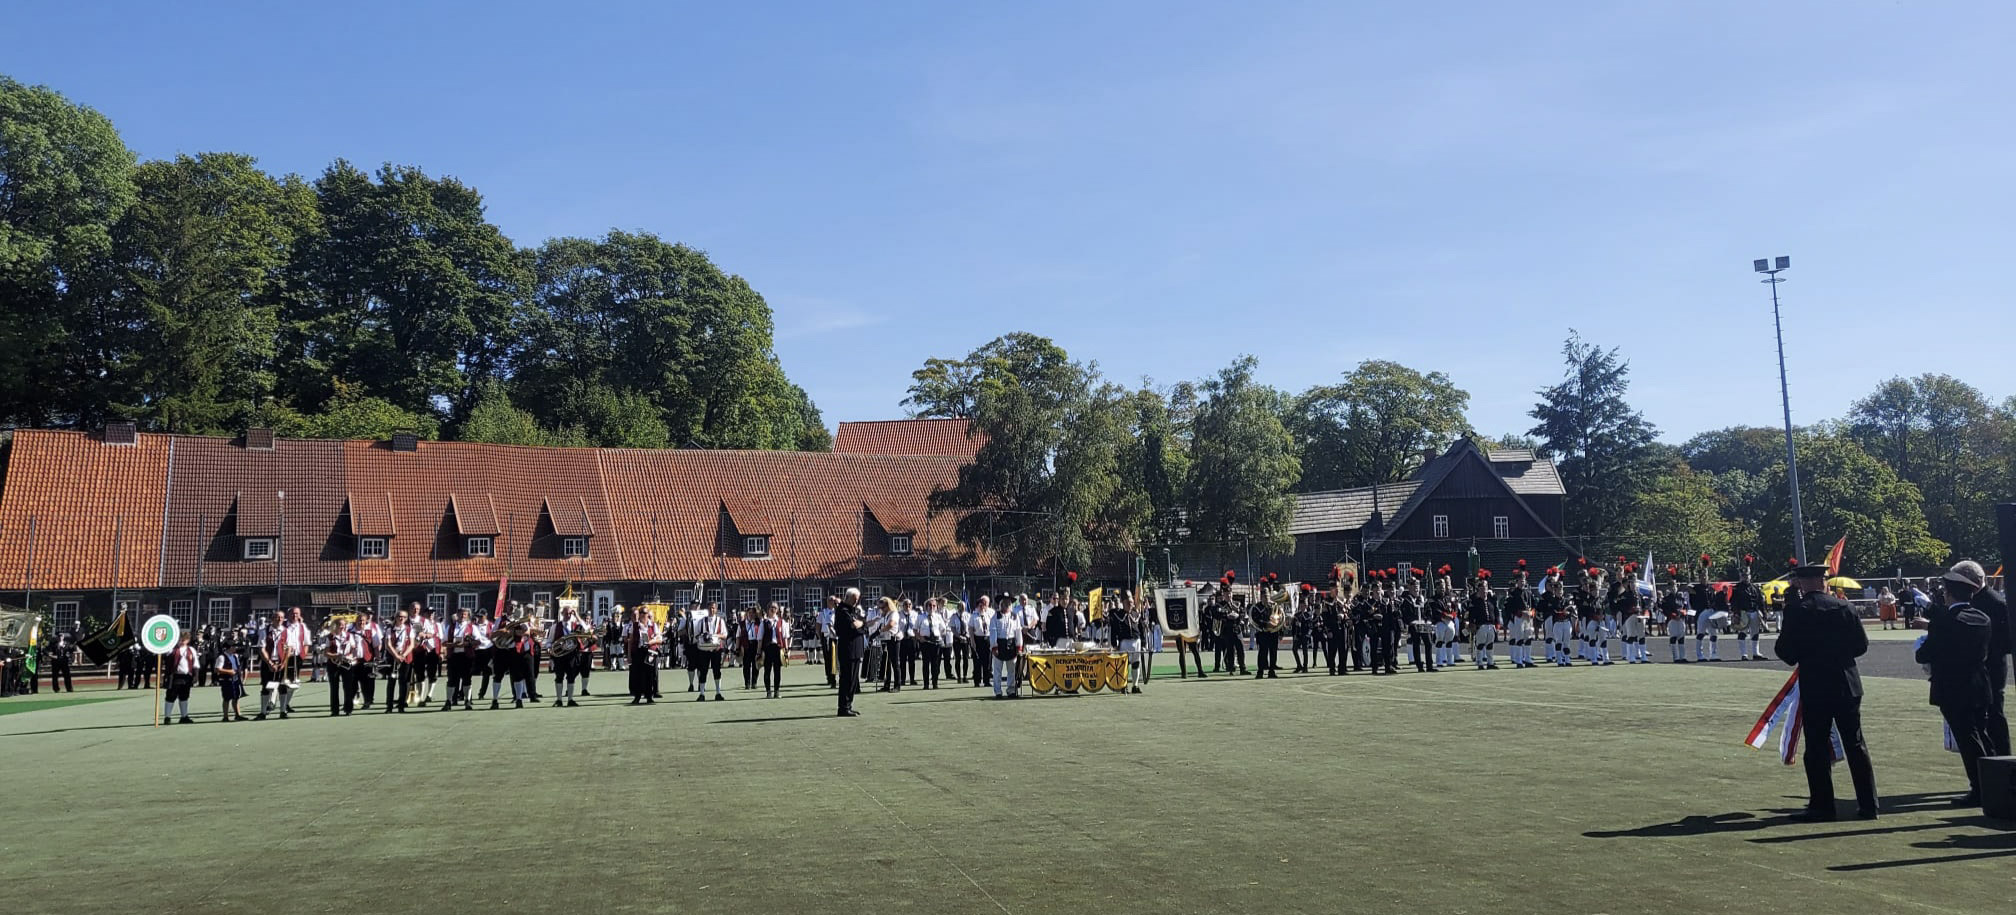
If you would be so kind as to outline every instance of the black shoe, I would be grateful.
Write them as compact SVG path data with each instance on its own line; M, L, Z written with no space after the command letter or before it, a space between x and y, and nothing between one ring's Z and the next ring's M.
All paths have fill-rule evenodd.
M563 700L556 698L552 704L551 702L552 707L563 707L564 703Z
M1271 671L1267 673L1267 679L1278 679L1278 673Z
M708 699L707 698L704 692L697 696L695 701L704 702Z
M1253 679L1263 679L1265 675L1263 671L1263 673L1254 675Z
M514 700L514 709L522 709L524 706L524 700Z
M1858 807L1856 814L1858 819L1869 820L1877 819L1879 815L1878 809L1874 807Z
M642 703L642 698L633 698L628 704L634 706Z
M489 710L497 710L499 707L499 700L495 699L490 701Z
M583 697L588 697L593 695L584 688L579 694L579 695Z
M859 712L852 709L846 711L839 714L845 717L859 717L861 716Z
M579 707L577 702L571 699L566 701L565 705L570 708Z

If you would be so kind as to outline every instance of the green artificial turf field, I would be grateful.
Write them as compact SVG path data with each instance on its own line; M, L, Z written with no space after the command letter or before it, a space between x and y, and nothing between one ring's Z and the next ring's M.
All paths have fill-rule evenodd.
M1740 739L1786 673L1777 663L1612 668L1193 681L1158 678L1144 695L991 702L970 686L862 697L863 718L840 721L814 669L794 665L784 699L743 692L732 669L728 702L691 703L683 673L665 673L666 702L636 709L601 694L582 707L325 718L319 686L303 692L293 721L213 723L215 689L198 691L204 724L151 729L140 697L0 717L0 754L8 768L0 814L0 899L17 912L484 912L634 911L895 913L1176 912L1991 912L2015 897L2016 834L1944 802L1964 782L1920 682L1870 677L1867 728L1889 811L1881 821L1807 825L1784 819L1804 802L1801 773ZM598 693L621 691L622 674L599 674Z

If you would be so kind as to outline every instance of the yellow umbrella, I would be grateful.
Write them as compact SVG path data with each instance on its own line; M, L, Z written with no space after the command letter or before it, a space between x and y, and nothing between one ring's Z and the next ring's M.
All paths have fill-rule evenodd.
M1759 587L1767 601L1776 601L1781 593L1791 586L1791 581L1783 579L1760 583Z
M1835 576L1827 580L1826 585L1830 588L1837 588L1848 591L1858 591L1864 588L1862 584L1854 579L1844 576Z

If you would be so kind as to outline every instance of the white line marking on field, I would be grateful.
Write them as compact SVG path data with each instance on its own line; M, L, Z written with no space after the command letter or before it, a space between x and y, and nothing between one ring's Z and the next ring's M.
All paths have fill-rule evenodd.
M1012 915L1011 911L990 893L956 862L941 852L936 845L923 839L911 825L892 809L888 807L864 786L857 783L854 786L900 825L908 833L916 838L936 856L950 866L1006 915Z

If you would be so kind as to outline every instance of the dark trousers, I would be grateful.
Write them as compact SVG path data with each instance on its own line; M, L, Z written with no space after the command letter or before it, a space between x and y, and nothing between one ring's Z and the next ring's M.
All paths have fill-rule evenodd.
M640 647L630 652L626 662L627 666L629 694L633 700L652 699L651 681L654 671L651 665L648 649Z
M1185 661L1185 651L1193 659L1200 678L1205 676L1204 666L1201 657L1201 639L1186 639L1179 636L1176 642L1176 652L1179 663L1179 676L1186 680L1188 676L1188 665Z
M892 640L883 645L880 669L882 688L886 690L899 690L904 685L903 672L903 657L908 640Z
M1809 806L1831 812L1834 808L1835 796L1831 775L1832 755L1830 731L1839 729L1859 808L1874 810L1878 803L1872 764L1861 729L1859 697L1842 698L1814 696L1802 697L1803 741L1803 763L1809 786Z
M836 666L838 662L835 655L835 641L829 637L821 637L821 651L824 669L828 686L833 687L837 685L837 677Z
M1243 642L1237 634L1220 636L1218 650L1223 658L1223 669L1230 672L1248 673Z
M781 689L781 684L784 653L783 646L771 643L761 646L761 658L762 682L765 689L773 693Z
M355 696L355 686L354 679L351 675L351 669L333 663L324 665L329 695L329 709L332 716L340 713L347 714L351 711Z
M1395 657L1397 646L1396 639L1392 633L1378 632L1371 635L1371 664L1375 673L1388 672L1397 672L1397 661Z
M923 689L934 689L938 688L941 660L942 647L939 643L931 641L920 641L919 646L924 673L923 680Z
M854 699L861 690L860 673L861 657L843 655L836 658L837 672L838 711L843 714L853 710Z
M387 680L388 694L384 709L388 713L396 711L403 712L406 708L407 695L411 687L413 668L412 663L403 663L395 660L392 664Z
M1255 635L1256 667L1260 673L1255 675L1272 675L1279 671L1278 659L1281 636L1278 632L1260 632Z
M968 652L972 661L971 680L975 686L989 686L992 681L992 667L988 642L985 636L975 636L970 639Z
M358 661L351 674L354 689L361 694L363 707L368 709L374 704L376 697L376 678L373 667L368 662Z
M72 680L71 661L67 652L59 652L50 659L49 675L52 691L57 691L59 683L62 691L69 692L74 692L74 684Z
M472 672L472 664L470 655L464 652L450 654L447 659L448 689L447 703L459 702L466 704L472 699L469 694Z
M1409 633L1409 645L1414 657L1413 663L1419 671L1426 671L1434 667L1434 659L1431 653L1433 645L1433 634L1415 631Z
M1971 790L1979 791L1978 762L1981 757L1992 753L1991 712L1989 705L1941 705L1940 711L1952 733L1962 759L1963 767Z
M1348 673L1351 637L1348 633L1338 632L1330 634L1325 643L1325 661L1330 675L1343 675Z
M718 649L708 650L695 648L689 663L689 668L698 671L698 680L700 691L704 692L710 671L715 679L717 693L722 669L722 651Z
M756 688L761 660L761 643L750 642L741 647L741 663L744 685L744 689L752 689Z
M918 685L917 669L921 642L914 638L907 638L902 641L901 658L905 685Z
M963 637L957 637L952 642L949 654L947 675L956 683L967 680L972 648L970 639Z

